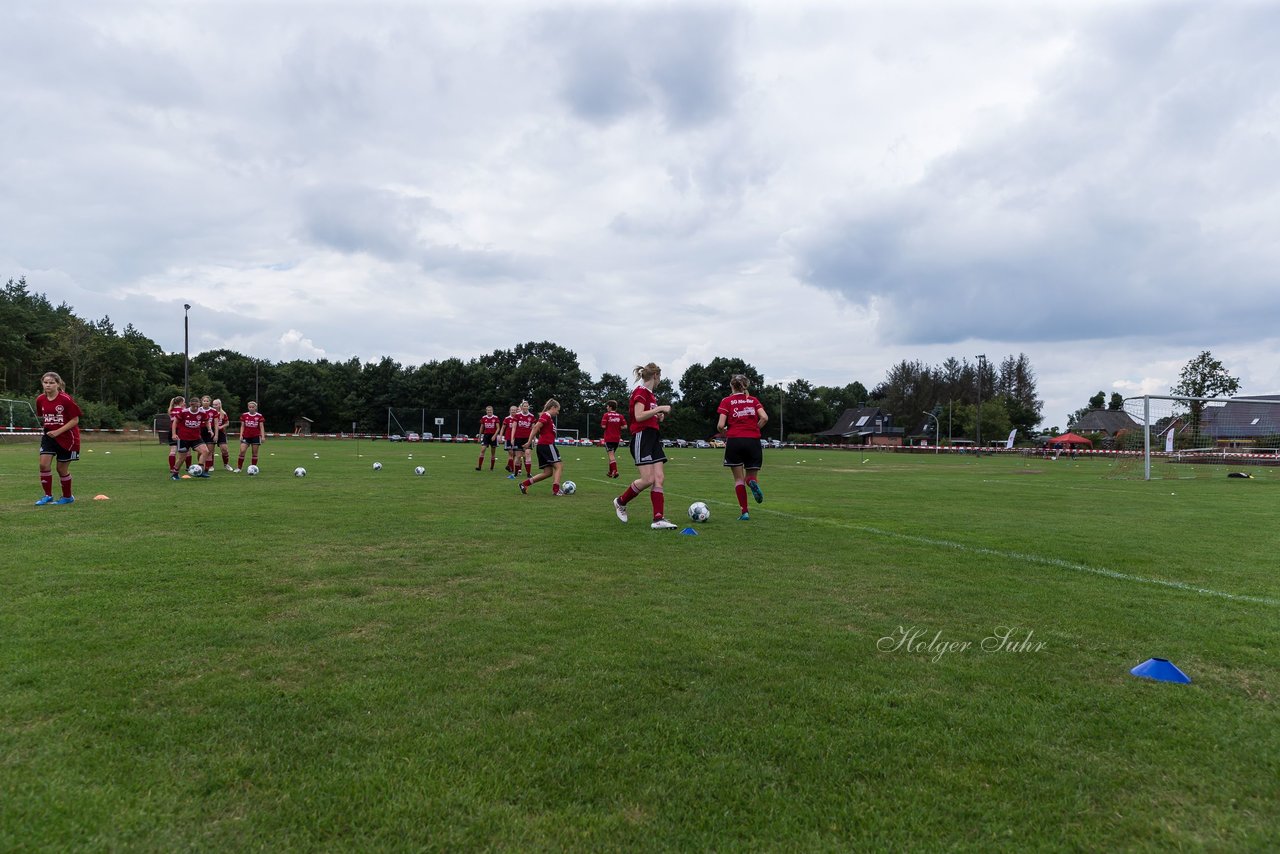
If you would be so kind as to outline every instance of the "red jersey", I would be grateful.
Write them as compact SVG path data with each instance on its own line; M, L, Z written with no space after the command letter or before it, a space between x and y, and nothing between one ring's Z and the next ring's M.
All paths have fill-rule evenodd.
M216 431L224 431L230 420L228 415L225 410L213 410L216 414Z
M78 418L82 413L75 401L64 392L60 391L52 401L44 393L38 396L36 404L36 412L42 423L43 430L46 434L62 427L73 418ZM78 451L80 447L80 432L77 425L53 438L63 448L70 451Z
M600 424L604 431L603 439L605 442L618 443L621 441L621 429L627 422L626 417L615 411L606 411L603 415Z
M181 416L182 412L185 410L185 406L174 406L169 411L171 435L175 439L177 438L176 425Z
M212 423L215 415L214 410L201 407L197 412L201 422L201 427L207 430L211 430Z
M480 418L481 435L492 435L497 431L499 424L499 418L495 415L485 415Z
M538 418L540 425L537 437L537 445L543 445L554 444L556 436L556 427L552 418L549 413L543 411Z
M183 408L177 421L177 434L179 439L185 443L190 442L197 442L202 439L201 432L201 426L204 420L199 410L193 410L189 408Z
M760 438L761 434L758 423L758 418L762 405L759 400L747 394L736 393L722 399L716 412L726 415L725 435L729 438Z
M522 439L527 439L531 432L535 416L530 412L518 412L513 416L514 430L514 435L517 440Z
M265 417L261 412L247 412L240 415L241 433L241 438L260 438Z
M643 385L639 385L633 391L630 397L627 414L628 427L633 435L648 429L659 430L659 422L657 418L653 417L641 422L635 421L635 411L638 404L645 411L651 410L659 406L655 393Z

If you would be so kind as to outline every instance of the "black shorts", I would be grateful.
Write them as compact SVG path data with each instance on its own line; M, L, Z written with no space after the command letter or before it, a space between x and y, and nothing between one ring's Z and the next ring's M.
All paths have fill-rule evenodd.
M258 436L248 437L241 436L240 442L245 445L261 445L261 437Z
M219 430L217 434L215 441L214 439L215 444L222 445L227 445L227 436L225 430Z
M212 433L207 429L201 427L201 441L207 444L212 443L213 439Z
M482 434L482 447L497 447L497 438L496 434Z
M605 446L608 451L616 451L620 444L619 442L605 442Z
M41 438L41 444L39 453L41 456L48 455L54 456L58 462L68 462L75 461L79 459L78 451L68 450L58 443L56 439L44 433Z
M758 438L737 438L727 438L724 459L724 466L742 466L749 470L759 470L762 466L762 447Z
M629 448L634 461L637 466L651 465L657 463L665 463L667 459L660 440L659 431L655 429L645 429L638 432L631 437Z
M528 441L528 436L522 438L518 437L514 439L513 450L517 452L523 451L526 449Z
M203 438L198 440L184 440L179 438L177 445L177 452L181 454L189 453L202 447L207 448L207 443Z
M557 446L553 444L537 444L536 451L539 468L547 468L561 461Z

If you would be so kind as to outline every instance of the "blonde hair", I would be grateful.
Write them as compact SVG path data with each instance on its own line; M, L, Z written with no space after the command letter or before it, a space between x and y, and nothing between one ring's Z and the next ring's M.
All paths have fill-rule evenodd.
M747 377L742 374L736 374L731 377L730 383L731 389L736 392L744 393L748 390L749 386Z
M543 408L542 412L547 412L554 407L554 408L559 409L560 405L558 401L553 398L548 399Z
M651 362L645 365L634 367L632 371L634 377L644 382L646 382L653 378L661 376L661 368L655 363Z
M180 402L185 404L185 397L182 395L177 395L171 399L169 406L170 411Z
M47 377L52 377L55 381L60 391L65 391L65 383L58 373L52 371L48 371L42 374L41 380L43 383L43 379Z

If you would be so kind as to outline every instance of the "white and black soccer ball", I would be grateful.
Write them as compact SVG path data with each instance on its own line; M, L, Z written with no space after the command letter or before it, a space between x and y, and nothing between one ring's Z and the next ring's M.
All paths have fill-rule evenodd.
M422 466L417 466L414 470L415 475L420 476L425 475L425 468Z
M247 474L251 476L255 476L259 474L260 468L256 465L250 465L247 469Z
M709 520L711 514L708 506L703 502L698 501L690 505L688 509L688 515L691 520L695 522L705 522Z
M301 467L297 467L294 471L294 476L298 478L305 477L307 473L305 468Z
M382 462L374 462L372 466L374 471L380 471L382 468Z
M188 469L188 474L194 477L198 477L204 473L203 467L199 464L192 464Z
M570 480L566 480L561 487L561 493L568 495L573 495L576 491L576 483Z

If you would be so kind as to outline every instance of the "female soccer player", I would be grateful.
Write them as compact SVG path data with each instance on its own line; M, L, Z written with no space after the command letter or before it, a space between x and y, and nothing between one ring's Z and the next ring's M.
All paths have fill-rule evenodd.
M240 418L241 431L240 436L240 446L237 465L233 473L239 473L244 464L245 453L248 448L252 447L251 465L257 465L260 444L263 440L265 419L264 415L257 410L258 402L250 400L247 405L248 411L242 414Z
M39 455L40 482L44 494L35 504L40 507L51 503L62 505L74 503L69 465L78 458L80 443L79 418L82 413L75 401L65 391L65 384L56 372L46 372L41 379L43 393L36 399L36 414L41 420L43 432ZM55 457L63 496L55 501L52 496L52 470Z
M211 460L215 447L220 449L224 469L229 472L234 471L229 462L230 458L228 446L226 429L229 422L229 414L224 410L220 399L213 399L212 404L210 423L213 441L210 446Z
M177 431L178 435L177 456L184 459L182 466L186 467L190 466L192 451L196 453L204 469L199 477L209 477L208 469L204 465L206 459L210 456L207 445L202 435L202 425L207 423L198 402L192 399L181 412L177 420Z
M475 471L481 471L486 448L489 450L490 460L490 472L494 469L496 460L497 440L497 434L499 427L499 419L494 413L492 406L486 406L485 413L480 420L480 430L479 435L481 443L481 450Z
M602 415L601 424L603 431L603 440L605 444L609 466L607 477L614 478L619 478L616 456L616 450L621 441L621 430L627 419L621 413L617 412L617 402L609 399L606 403L606 412Z
M507 453L506 469L509 473L507 479L514 479L516 474L514 462L515 458L515 451L513 433L515 416L518 410L517 405L511 405L509 409L509 414L502 421L502 433L504 441L504 448Z
M764 498L756 476L762 465L761 429L769 419L762 403L748 393L748 379L739 373L730 379L731 394L723 399L718 406L718 431L726 436L724 466L729 467L734 478L736 496L741 509L740 521L749 521L746 492L749 487L757 503L762 503Z
M200 459L200 463L203 468L205 476L211 476L213 468L213 454L216 414L213 409L211 396L203 394L197 411L201 419L201 436L205 449Z
M512 443L514 448L513 469L514 476L518 477L522 461L525 471L526 477L530 476L532 467L530 458L531 448L529 441L529 437L536 418L529 410L529 404L528 400L522 400L517 411L513 416L512 437Z
M639 382L629 398L628 425L631 433L630 450L640 475L613 503L618 520L628 522L627 504L646 489L651 489L653 516L651 528L659 530L672 529L678 527L664 518L664 466L666 459L659 437L659 422L671 409L670 405L659 405L654 390L661 378L661 369L653 362L633 368L633 374Z
M178 443L177 421L181 412L185 407L185 396L179 395L172 398L168 408L169 422L169 467L172 480L179 480L178 459L176 450Z
M548 478L553 478L552 495L560 495L561 472L563 464L555 443L556 427L554 420L560 410L560 404L554 399L548 399L538 419L532 426L528 441L535 446L540 473L527 478L519 484L521 492L527 494L527 490L532 484Z

